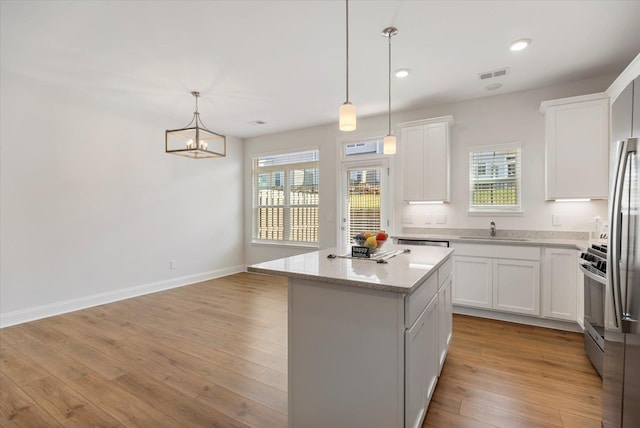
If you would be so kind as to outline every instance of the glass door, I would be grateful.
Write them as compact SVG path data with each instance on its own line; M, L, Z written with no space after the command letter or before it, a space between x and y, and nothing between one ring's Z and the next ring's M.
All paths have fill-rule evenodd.
M352 242L354 236L361 232L367 231L376 232L380 230L387 230L389 226L388 205L388 182L389 168L387 159L380 159L371 161L353 162L344 162L342 166L341 205L341 234L339 246L346 249Z

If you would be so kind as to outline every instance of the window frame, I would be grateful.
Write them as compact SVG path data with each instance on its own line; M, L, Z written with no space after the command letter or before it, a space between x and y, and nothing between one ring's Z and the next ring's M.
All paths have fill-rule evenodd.
M285 246L319 248L320 232L319 216L320 162L320 151L318 147L301 147L273 152L254 153L251 157L251 175L252 185L251 202L252 206L251 221L251 243L278 246ZM294 170L316 169L318 180L318 204L291 204L290 198L291 182L291 174ZM289 222L292 208L304 208L306 207L315 207L318 213L317 217L318 231L316 241L299 241L291 240L291 228ZM259 188L259 174L282 171L283 205L259 205L257 195ZM260 208L283 208L283 239L274 239L258 238L259 220L257 214ZM260 158L272 156L280 156L306 152L316 152L317 160L259 167L258 163Z
M468 193L467 202L469 215L491 215L518 216L523 214L523 165L524 151L521 143L517 142L503 144L487 145L469 146L468 149L467 168L468 166L467 175L468 182L467 189ZM507 177L502 179L496 178L489 180L495 183L515 181L516 185L517 205L476 205L472 204L473 190L473 184L480 181L473 178L472 155L479 153L517 150L519 158L514 160L521 167L515 171L515 177L511 178L511 171L510 162L505 159L505 164L507 168ZM488 172L492 169L489 165L485 165L485 171ZM512 155L506 154L507 159Z

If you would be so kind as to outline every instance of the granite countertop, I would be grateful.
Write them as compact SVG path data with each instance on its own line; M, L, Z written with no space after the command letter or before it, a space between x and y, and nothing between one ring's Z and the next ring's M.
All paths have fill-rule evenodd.
M398 234L390 236L395 239L410 239L423 240L446 241L459 244L481 244L519 246L548 247L575 249L585 251L593 243L602 243L607 241L601 240L581 240L573 239L540 237L532 236L522 237L498 236L495 238L488 236L483 236L448 234Z
M355 259L338 257L334 258L327 258L329 254L343 255L345 251L341 252L335 248L311 252L295 256L274 260L248 266L248 271L328 283L408 294L415 290L421 283L437 271L440 266L452 255L454 249L442 247L421 247L411 246L410 252L399 254L389 259L383 264L370 260ZM399 246L387 244L384 251L407 249L407 246Z

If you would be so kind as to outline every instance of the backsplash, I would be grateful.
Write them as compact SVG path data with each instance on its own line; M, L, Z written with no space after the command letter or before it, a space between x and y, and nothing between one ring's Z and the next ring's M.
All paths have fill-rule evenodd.
M524 230L504 230L498 229L496 232L496 237L507 238L542 239L556 239L579 240L584 241L589 240L589 232L571 231L546 231ZM403 235L439 235L462 236L489 236L489 228L481 229L451 228L427 228L403 227L402 232Z

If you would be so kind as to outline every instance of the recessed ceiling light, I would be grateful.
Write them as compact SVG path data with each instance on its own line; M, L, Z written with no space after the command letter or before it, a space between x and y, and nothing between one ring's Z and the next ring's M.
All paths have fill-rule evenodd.
M403 68L405 69L399 69L395 71L395 76L399 78L403 78L408 76L410 73L410 69L409 69Z
M523 39L520 39L515 41L511 43L510 50L515 51L519 51L524 49L531 43L531 39L525 39L527 38Z
M492 91L496 90L502 87L502 84L500 83L494 83L487 86L486 87L487 90Z

